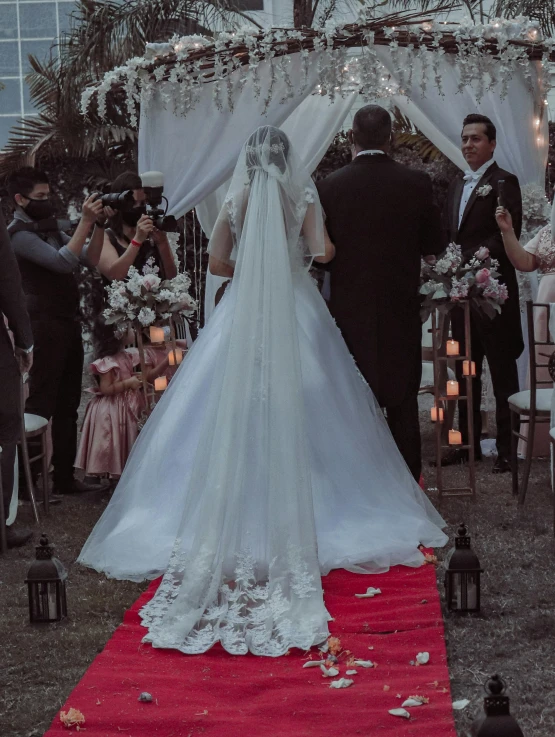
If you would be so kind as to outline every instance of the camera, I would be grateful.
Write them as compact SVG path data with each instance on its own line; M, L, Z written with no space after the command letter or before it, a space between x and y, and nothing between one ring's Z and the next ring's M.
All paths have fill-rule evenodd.
M110 193L102 195L101 199L103 207L111 207L113 210L126 211L133 209L135 201L133 192L131 189L120 193Z
M150 171L140 175L146 198L146 213L152 220L156 229L168 232L178 232L177 221L175 217L167 215L168 203L167 199L163 196L164 176L162 172ZM165 209L161 207L163 200L165 203Z

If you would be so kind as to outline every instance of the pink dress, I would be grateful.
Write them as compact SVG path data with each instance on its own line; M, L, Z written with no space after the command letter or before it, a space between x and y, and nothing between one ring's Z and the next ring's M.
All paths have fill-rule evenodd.
M555 303L555 244L552 239L550 227L546 226L524 247L526 251L536 256L538 270L541 275L536 303ZM533 457L548 457L550 453L549 432L549 423L536 423L534 444L532 452ZM548 337L548 322L546 309L537 309L534 320L534 332L537 339L544 340ZM537 372L537 380L551 380L547 368L539 368ZM519 441L519 455L525 458L527 451L527 443ZM537 353L545 353L549 351L549 346L541 346L537 348ZM527 437L528 424L521 424L521 433ZM537 355L538 361L546 364L545 356ZM549 388L549 384L541 384L538 388Z
M120 477L139 430L138 425L144 406L144 397L141 389L131 390L112 395L104 395L97 389L92 391L95 395L88 403L85 414L80 443L75 463L76 468L85 470L88 475L108 475L112 477ZM139 356L136 348L128 348L114 355L100 359L92 363L90 369L93 374L100 375L115 371L115 381L121 381L132 377L134 367L139 366Z

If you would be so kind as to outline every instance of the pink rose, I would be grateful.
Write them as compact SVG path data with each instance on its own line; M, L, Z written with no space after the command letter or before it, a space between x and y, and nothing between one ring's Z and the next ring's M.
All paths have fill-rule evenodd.
M490 253L488 248L486 247L481 247L476 253L475 255L478 260L483 261L489 258Z
M153 274L146 274L142 280L143 285L147 291L151 291L159 286L161 279L157 275Z
M484 268L477 272L475 279L476 277L476 282L479 284L483 284L487 283L490 277L490 271L486 268Z

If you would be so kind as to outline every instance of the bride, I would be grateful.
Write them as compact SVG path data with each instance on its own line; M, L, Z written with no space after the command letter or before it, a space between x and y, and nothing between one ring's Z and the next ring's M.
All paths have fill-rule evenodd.
M188 653L202 653L218 641L229 653L280 656L293 646L306 649L327 639L329 616L324 604L320 576L337 567L361 573L380 573L395 565L421 566L423 558L418 545L441 546L446 543L443 520L414 481L394 443L380 408L360 375L308 271L312 261L327 262L335 250L326 233L316 188L282 131L265 125L251 135L241 152L226 200L209 244L211 272L234 278L140 435L112 499L83 548L78 562L116 578L139 581L164 576L155 596L141 611L147 643Z

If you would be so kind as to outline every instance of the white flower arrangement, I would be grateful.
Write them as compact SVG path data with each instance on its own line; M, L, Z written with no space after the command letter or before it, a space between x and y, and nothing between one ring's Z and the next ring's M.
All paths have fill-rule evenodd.
M463 300L468 300L472 308L482 312L493 319L509 296L506 285L500 282L499 264L497 260L491 258L487 247L482 247L468 260L463 259L460 245L451 243L440 259L433 264L422 261L420 294L424 297L421 307L421 316L424 323L436 306L447 312Z
M256 98L262 95L259 64L269 62L271 77L264 101L266 109L272 99L277 78L284 79L287 88L282 100L292 97L298 86L306 90L310 62L317 64L318 78L316 89L321 94L345 96L357 88L366 102L406 91L412 83L412 77L417 61L421 67L421 91L425 94L428 83L426 71L432 69L435 88L443 95L439 62L446 51L446 41L460 72L459 91L471 84L478 102L499 79L502 83L501 98L506 96L509 82L518 70L532 83L529 54L531 44L542 59L542 88L546 94L550 87L549 58L555 46L555 39L543 39L538 24L522 17L509 20L495 19L489 23L475 25L470 22L445 26L435 21L409 27L410 36L407 42L407 27L394 28L373 18L370 10L364 8L357 24L339 25L330 20L322 30L262 29L250 26L231 33L221 33L214 39L197 36L173 37L168 43L148 44L143 57L136 57L106 74L98 85L88 88L82 93L81 110L85 116L94 98L100 118L107 119L106 97L114 87L123 89L132 127L137 127L139 106L147 107L158 89L165 104L173 106L176 112L185 115L197 105L204 83L211 83L215 107L233 109L235 80L231 75L238 70L238 89L251 86ZM380 45L387 38L394 66L392 74L386 73L373 46L378 33ZM300 53L303 72L301 79L292 79L290 73L291 53ZM358 59L348 59L348 48L360 46ZM246 48L249 61L243 63ZM399 54L404 46L408 54Z
M126 281L116 280L106 287L108 307L104 310L103 315L107 324L115 324L117 335L124 335L130 326L137 325L145 328L157 322L164 321L177 314L191 316L197 309L197 304L188 292L192 281L186 273L181 273L169 280L162 280L158 275L158 268L150 258L141 273L134 267L130 267Z
M486 184L477 189L477 197L479 197L483 198L489 195L492 190L492 186L488 184Z

